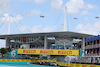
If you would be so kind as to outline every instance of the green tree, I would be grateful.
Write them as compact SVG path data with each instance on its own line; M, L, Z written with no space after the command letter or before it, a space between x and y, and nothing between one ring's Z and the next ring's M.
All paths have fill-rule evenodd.
M11 48L6 48L7 52L11 52L12 51Z
M3 58L3 55L7 53L7 52L6 48L2 48L1 47L0 52L2 55Z

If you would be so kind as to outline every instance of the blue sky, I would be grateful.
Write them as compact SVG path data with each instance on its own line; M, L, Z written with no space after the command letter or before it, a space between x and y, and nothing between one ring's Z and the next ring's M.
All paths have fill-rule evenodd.
M82 33L91 34L97 35L100 34L100 18L96 19L95 17L97 16L100 17L100 0L0 0L0 25L1 25L5 18L10 14L13 15L10 18L11 27L10 30L10 34L27 33L46 32L57 31L62 31L62 25L64 22L64 8L66 5L67 9L67 24L68 22L67 29L69 31L78 32ZM0 35L3 35L8 33L8 27L9 17L4 24L0 27ZM40 15L45 16L45 18L41 18ZM15 18L19 21L21 22L18 22L16 21ZM76 20L72 18L77 18L77 20ZM29 31L30 30L31 30L31 32Z

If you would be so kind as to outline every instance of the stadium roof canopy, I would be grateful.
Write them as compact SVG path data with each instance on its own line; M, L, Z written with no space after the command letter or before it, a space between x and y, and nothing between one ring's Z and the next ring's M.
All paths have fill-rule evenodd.
M80 39L84 37L84 38L88 38L93 36L95 35L86 34L74 32L67 31L63 31L61 32L50 32L38 33L34 33L20 34L14 34L4 35L0 35L0 39L12 38L21 37L28 37L41 36L52 36L59 37L63 36L75 38L79 38Z

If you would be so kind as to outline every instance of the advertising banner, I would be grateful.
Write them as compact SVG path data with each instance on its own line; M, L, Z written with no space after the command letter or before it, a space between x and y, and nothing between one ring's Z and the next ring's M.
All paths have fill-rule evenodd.
M42 55L79 55L79 50L59 50L47 49L18 49L18 54L29 54Z

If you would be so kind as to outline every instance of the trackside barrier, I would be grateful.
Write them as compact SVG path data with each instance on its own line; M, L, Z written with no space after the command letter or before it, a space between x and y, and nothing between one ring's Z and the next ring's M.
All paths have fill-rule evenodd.
M43 62L56 62L56 60L32 60L20 59L0 59L0 61L30 61Z
M19 59L0 59L0 61L27 61L25 62L30 61L43 62L56 62L56 64L64 66L79 67L100 67L100 65L92 65L82 64L78 64L68 63L64 63L58 62L55 60L31 60Z

